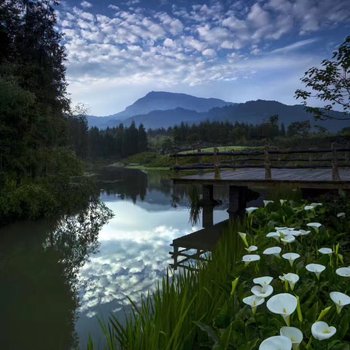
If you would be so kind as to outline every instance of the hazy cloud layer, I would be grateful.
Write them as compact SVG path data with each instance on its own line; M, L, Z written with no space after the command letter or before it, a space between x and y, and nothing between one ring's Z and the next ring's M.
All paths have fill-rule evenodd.
M101 10L101 6L97 9L93 1L82 1L79 6L72 7L66 4L59 10L59 25L65 35L65 39L68 56L68 76L74 98L88 95L109 88L114 89L114 94L127 87L131 90L137 91L151 87L158 87L164 89L190 88L199 91L198 87L209 86L218 82L230 82L252 78L259 71L268 70L272 74L281 67L274 62L284 59L283 66L294 66L294 74L304 71L308 62L319 62L315 60L329 52L344 38L336 31L349 24L350 4L348 0L325 0L321 2L314 0L301 0L233 1L209 1L205 4L177 2L154 7L146 6L148 2L135 0L124 2L111 3ZM327 41L321 49L315 44L328 31Z

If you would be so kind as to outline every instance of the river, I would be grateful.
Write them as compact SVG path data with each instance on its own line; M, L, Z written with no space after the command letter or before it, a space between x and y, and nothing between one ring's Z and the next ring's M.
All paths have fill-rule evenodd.
M102 174L100 185L100 202L91 203L88 208L74 216L64 217L57 221L21 222L8 225L0 230L0 273L1 285L0 292L1 316L0 349L47 350L85 348L90 335L99 349L104 345L99 320L107 320L112 311L121 321L130 308L128 297L136 302L148 292L154 290L171 263L170 254L172 240L201 228L201 217L197 221L190 218L190 204L186 188L174 188L166 173L156 172L146 173L138 170L112 169ZM227 219L227 207L226 190L219 190L214 195L224 203L214 209L214 223ZM104 205L112 211L113 217L109 217Z

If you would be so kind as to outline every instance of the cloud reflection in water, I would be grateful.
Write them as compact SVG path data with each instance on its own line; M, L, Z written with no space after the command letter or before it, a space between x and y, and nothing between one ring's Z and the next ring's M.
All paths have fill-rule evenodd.
M172 240L178 237L200 229L200 223L193 227L189 221L189 213L188 208L182 207L174 208L165 205L162 211L157 205L158 211L146 210L128 201L106 202L109 208L113 210L115 216L101 231L99 235L100 248L81 269L78 277L80 286L80 317L77 323L77 332L84 331L96 332L95 325L86 327L86 319L97 315L106 319L112 310L120 317L124 314L125 306L130 304L127 296L136 301L140 299L141 295L155 289L157 282L163 277L170 262L170 257L169 253ZM216 222L223 220L227 217L227 213L223 211L216 211L214 217Z

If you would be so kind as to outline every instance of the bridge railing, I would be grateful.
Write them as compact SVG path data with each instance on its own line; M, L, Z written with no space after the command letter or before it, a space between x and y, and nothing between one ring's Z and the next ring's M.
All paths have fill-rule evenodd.
M208 170L213 169L218 172L222 169L265 168L265 179L271 179L271 169L274 168L294 169L299 168L318 168L328 168L332 169L332 180L336 181L340 180L339 168L350 167L350 147L336 147L333 143L331 148L315 149L278 149L270 147L265 147L262 149L242 151L220 151L216 148L213 152L204 152L199 150L196 152L176 153L171 155L175 160L175 164L173 168L175 171L194 170ZM179 164L182 158L193 158L190 160L198 162L187 164L185 163Z

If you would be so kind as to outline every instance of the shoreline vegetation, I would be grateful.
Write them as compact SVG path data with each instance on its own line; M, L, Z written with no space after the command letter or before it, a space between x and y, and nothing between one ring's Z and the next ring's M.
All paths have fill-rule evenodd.
M155 292L144 297L140 303L130 300L134 312L122 323L112 315L107 323L102 323L108 349L238 349L242 350L261 349L291 349L293 341L293 349L349 349L350 297L349 271L350 229L347 223L350 212L349 198L343 195L339 197L325 197L321 203L287 200L266 201L263 208L247 208L245 219L233 223L225 233L207 264L194 264L198 271L184 270L174 274L170 270ZM88 349L94 349L93 340L90 339ZM276 347L273 341L281 342L284 347ZM289 334L298 333L297 339Z

